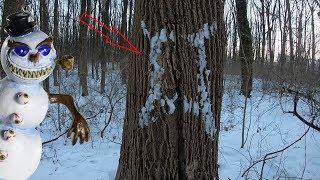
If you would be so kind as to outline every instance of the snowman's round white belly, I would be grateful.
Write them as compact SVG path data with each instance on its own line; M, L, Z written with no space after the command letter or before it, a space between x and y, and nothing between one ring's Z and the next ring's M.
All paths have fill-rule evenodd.
M48 109L48 95L39 84L31 85L24 85L18 84L9 80L3 79L5 80L0 81L0 117L1 121L6 121L0 123L5 124L14 124L12 121L13 115L16 114L21 118L22 122L15 125L18 127L24 129L29 128L33 128L39 125L44 119ZM18 98L19 94L22 94L22 97ZM26 93L27 97L23 97Z
M37 168L39 164L41 158L42 148L41 138L37 130L33 129L34 130L15 130L15 136L9 140L5 140L2 138L0 138L0 151L7 153L7 158L0 162L0 179L9 180L25 180L29 178L34 172ZM2 130L5 128L0 128Z

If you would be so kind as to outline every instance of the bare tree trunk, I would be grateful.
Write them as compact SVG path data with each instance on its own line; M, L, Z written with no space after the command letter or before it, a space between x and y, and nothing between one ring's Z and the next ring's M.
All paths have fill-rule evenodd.
M80 84L82 92L82 96L87 96L89 95L88 88L87 75L88 71L87 66L87 54L86 52L88 40L87 39L87 27L85 26L80 26L80 33L79 40L80 48L79 67L79 72ZM90 12L89 4L88 5L86 0L85 2L84 0L82 1L81 2L81 12L85 12L87 9ZM88 0L88 1L90 4L90 0Z
M123 4L123 7L121 21L121 29L122 33L126 34L126 35L128 34L127 25L127 16L128 4L128 0L122 0ZM124 57L120 63L119 62L121 71L122 82L126 84L128 76L128 68L127 70L128 64L128 58L125 57L125 59ZM124 43L125 42L121 39L120 43Z
M133 12L133 0L130 0L129 14L128 27L128 34L131 38L132 30L132 26Z
M287 36L287 11L283 12L286 14L284 14L283 23L283 27L282 24L281 17L282 15L281 8L280 4L281 2L280 0L278 1L279 7L278 13L279 17L279 20L281 36L281 48L279 60L280 66L280 73L281 75L284 71L285 66L286 62L286 56L285 51L286 53ZM285 1L284 3L286 3Z
M266 39L266 34L265 29L266 25L265 20L265 0L260 0L261 2L261 6L262 4L261 9L262 9L261 14L261 22L262 36L262 40L261 55L262 59L261 57L261 63L263 67L265 60L265 55ZM262 66L261 68L263 68Z
M293 38L292 21L292 15L290 5L290 1L288 0L286 0L286 8L288 15L288 27L289 33L290 53L290 72L293 73L294 59L294 49Z
M48 1L46 0L40 0L40 29L47 34L49 34L50 33L49 28L49 18L48 5ZM48 77L43 83L43 87L49 94L49 85L50 87L49 80L50 82L49 78L51 77Z
M213 0L188 0L182 1L176 0L151 1L147 0L136 0L135 8L134 39L138 40L134 43L145 53L143 58L134 55L130 64L130 74L128 86L127 106L120 160L116 179L120 180L161 179L205 179L218 179L218 144L223 77L223 61L225 57L224 11L224 2ZM212 105L205 111L201 97L207 89L209 93L207 102L212 101ZM213 113L215 118L211 119L202 113L209 111ZM215 131L209 128L211 123L216 127ZM145 21L145 31L140 30ZM204 74L204 66L209 69ZM198 90L198 84L202 87ZM168 103L175 107L169 107ZM193 107L189 110L189 104ZM194 41L194 37L199 38ZM205 61L209 64L204 65ZM189 7L193 7L194 11Z
M55 39L55 46L58 47L59 37L59 10L58 12L59 6L59 0L55 0L54 3L54 30L53 34ZM54 86L58 86L59 85L58 72L58 68L60 67L56 66L53 72L54 84ZM60 43L59 47L61 45Z
M302 35L303 31L302 22L302 11L300 11L298 18L298 23L297 36L296 53L296 67L299 67L300 70L304 70L305 68L305 63L303 62L302 53L303 46L302 41Z
M102 47L103 51L101 51L101 80L100 93L105 93L105 89L106 75L106 54L107 49L103 44ZM106 0L104 9L103 14L103 21L105 25L109 25L110 23L110 16L109 18L110 6L111 0ZM108 58L110 58L109 56Z
M315 30L314 15L314 11L315 11L313 6L310 6L311 12L311 31L312 35L311 40L312 38L311 52L312 50L311 55L311 61L312 59L311 65L311 69L313 73L315 70L315 59L316 61L315 57L316 51L315 34Z
M233 14L233 21L234 27L233 25L233 30L232 39L233 37L232 44L232 58L233 62L236 62L237 58L237 26L236 17L235 13L231 13Z
M238 23L237 26L240 39L240 47L239 51L241 63L241 73L242 77L241 94L245 96L246 98L250 98L251 97L252 85L253 63L253 56L252 41L251 30L247 16L247 0L236 0L237 20Z

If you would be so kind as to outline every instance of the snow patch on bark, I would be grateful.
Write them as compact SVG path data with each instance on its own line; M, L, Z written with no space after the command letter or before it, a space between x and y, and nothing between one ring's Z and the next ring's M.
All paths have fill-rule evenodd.
M147 36L150 40L150 52L149 57L150 63L152 67L150 78L150 89L144 106L141 110L139 114L139 124L141 128L149 125L150 121L155 122L157 118L151 116L151 112L155 109L154 104L156 101L160 101L160 106L163 107L167 104L169 110L168 114L173 114L176 108L174 102L178 98L176 94L171 100L166 95L163 100L163 97L161 85L161 77L165 74L165 70L157 61L159 56L162 52L161 50L162 44L168 41L168 34L166 29L162 29L160 32L156 32L154 36L150 38L150 32L146 29L146 25L144 21L141 21L141 27L145 36Z
M150 34L148 30L146 29L146 25L144 21L141 21L141 25L143 32L144 35L147 36L150 40Z
M187 38L188 42L192 44L196 49L197 47L199 60L198 61L199 74L197 75L198 81L198 85L197 89L198 89L199 96L196 97L196 101L190 103L186 97L184 99L184 112L190 113L191 111L190 107L194 107L192 111L194 115L199 116L203 121L204 119L206 129L206 133L213 137L216 130L214 122L215 122L215 118L212 109L212 103L210 97L210 85L209 76L211 72L207 68L206 52L205 45L205 40L210 38L210 34L213 35L216 30L216 23L210 26L207 22L197 33L188 35Z
M172 114L175 112L176 108L174 103L177 99L178 98L178 94L176 93L172 99L169 99L166 95L165 97L166 103L168 107L169 112L167 113Z

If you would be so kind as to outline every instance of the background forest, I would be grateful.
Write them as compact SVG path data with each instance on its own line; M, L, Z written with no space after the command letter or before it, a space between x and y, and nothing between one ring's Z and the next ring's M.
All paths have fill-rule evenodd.
M76 62L73 72L66 72L58 68L43 84L48 92L70 94L75 98L78 107L89 122L92 133L91 141L84 145L72 146L65 134L70 125L71 116L63 105L51 105L46 119L40 127L44 143L42 162L31 180L42 179L205 179L227 179L320 179L320 77L320 53L318 44L320 40L320 0L226 0L222 1L192 0L161 0L157 1L139 0L27 0L0 0L1 27L6 27L6 16L27 6L38 23L41 30L53 36L59 58L67 54L74 55ZM106 44L101 36L80 23L79 17L85 11L106 25L119 28L141 51L142 55L137 55ZM123 41L116 33L104 32L119 44ZM6 32L1 28L1 43L7 37ZM1 77L5 76L1 69Z

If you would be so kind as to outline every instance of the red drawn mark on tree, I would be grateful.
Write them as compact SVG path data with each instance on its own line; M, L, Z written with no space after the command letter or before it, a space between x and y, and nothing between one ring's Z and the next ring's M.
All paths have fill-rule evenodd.
M133 53L138 55L142 55L142 54L138 48L134 46L132 42L129 39L129 38L124 35L118 28L106 25L90 15L89 13L85 12L80 15L80 23L87 26L90 29L98 33L103 39L105 43L123 50L129 51ZM119 42L116 41L111 39L110 36L106 35L102 30L106 30L116 35L116 38L119 38ZM101 29L101 30L98 29L102 28ZM121 42L123 43L118 43Z

